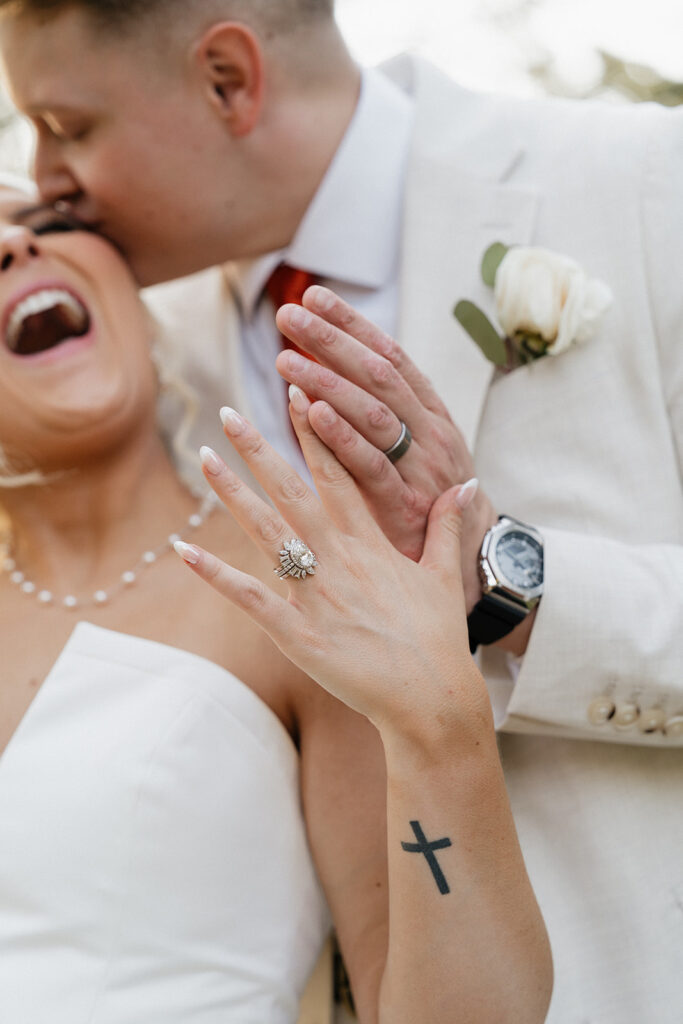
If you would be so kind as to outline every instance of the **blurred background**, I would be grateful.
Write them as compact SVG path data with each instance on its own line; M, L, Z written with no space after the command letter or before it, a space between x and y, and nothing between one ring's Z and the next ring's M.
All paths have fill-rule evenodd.
M679 0L563 0L354 0L337 0L339 19L360 60L372 64L406 48L420 53L468 87L527 96L546 92L578 97L601 95L609 99L634 100L654 99L667 103L683 102L683 5Z
M546 93L581 98L598 96L615 103L652 100L669 105L683 103L683 0L543 0L337 0L338 19L357 59L372 65L406 49L421 54L467 87L526 96ZM6 170L25 171L30 158L31 134L14 116L0 93L0 167Z

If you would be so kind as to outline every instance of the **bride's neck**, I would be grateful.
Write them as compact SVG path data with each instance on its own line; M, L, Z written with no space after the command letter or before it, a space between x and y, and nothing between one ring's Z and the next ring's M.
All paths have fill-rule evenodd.
M67 580L72 588L77 589L101 580L137 558L144 550L155 547L182 524L197 503L180 481L158 435L151 433L52 479L46 484L0 493L0 498L10 518L13 556L24 572L29 573L48 588L59 580Z

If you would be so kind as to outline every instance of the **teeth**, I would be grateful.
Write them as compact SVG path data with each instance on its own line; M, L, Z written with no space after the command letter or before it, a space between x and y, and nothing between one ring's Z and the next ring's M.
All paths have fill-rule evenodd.
M11 351L15 350L23 322L27 318L58 306L66 306L82 323L87 318L88 314L84 307L71 294L63 289L43 289L30 295L15 307L9 319L6 334L7 343Z

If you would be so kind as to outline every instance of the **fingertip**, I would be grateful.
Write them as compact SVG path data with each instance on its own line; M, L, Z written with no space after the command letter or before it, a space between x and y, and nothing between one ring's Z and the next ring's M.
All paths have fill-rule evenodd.
M281 332L284 333L286 328L290 327L290 320L291 312L294 307L290 302L276 309L275 318L276 324Z
M321 423L325 427L330 427L336 424L339 418L333 407L327 402L323 400L318 400L311 404L311 409L313 413L313 419Z
M331 290L323 286L315 284L308 287L303 296L303 305L310 310L322 314L326 314L332 310L337 300L337 298Z
M287 378L290 371L289 360L290 349L284 349L276 355L275 366L277 371L283 379L287 382Z

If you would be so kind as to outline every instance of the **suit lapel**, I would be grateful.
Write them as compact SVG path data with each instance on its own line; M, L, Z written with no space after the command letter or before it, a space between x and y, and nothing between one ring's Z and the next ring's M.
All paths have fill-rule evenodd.
M518 144L503 132L494 132L480 109L485 102L490 109L496 105L457 87L424 64L401 59L388 72L413 93L416 101L416 121L406 189L403 238L399 341L432 382L450 410L472 451L493 368L452 316L457 300L468 297L491 315L493 311L492 292L481 282L480 265L484 251L494 240L525 245L531 237L536 206L535 194L512 187L506 180L524 156Z

